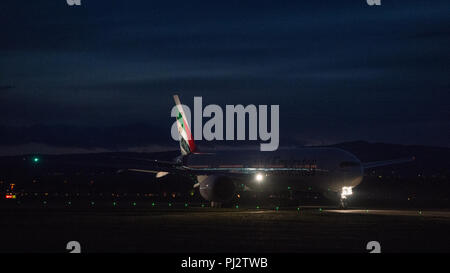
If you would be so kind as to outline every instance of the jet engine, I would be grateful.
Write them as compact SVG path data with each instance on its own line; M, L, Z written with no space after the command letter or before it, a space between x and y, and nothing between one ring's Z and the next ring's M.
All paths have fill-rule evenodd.
M209 176L202 176L198 177L199 185L199 189L201 196L205 199L209 201L218 202L225 202L231 200L235 192L235 185L233 181L229 177L217 175L213 175Z

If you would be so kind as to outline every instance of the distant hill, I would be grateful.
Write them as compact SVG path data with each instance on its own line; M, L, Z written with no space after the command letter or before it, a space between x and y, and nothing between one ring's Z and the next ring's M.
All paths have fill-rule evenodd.
M378 143L371 143L363 141L355 141L336 144L327 147L337 147L348 151L354 154L363 162L413 157L417 159L413 162L381 168L385 170L389 170L393 169L404 174L417 176L417 174L432 175L443 175L450 176L450 148L442 147L435 147ZM41 168L54 169L66 169L66 168L86 166L90 169L101 168L113 169L146 167L145 161L137 161L132 158L141 158L165 160L171 160L179 155L179 150L173 150L175 151L147 153L127 152L113 152L103 153L81 154L43 155L39 155L40 160L39 165ZM21 156L8 156L0 157L0 170L3 174L8 173L13 169L28 168L33 165L32 159L32 155L23 155Z
M435 147L415 145L406 145L377 143L370 143L363 141L356 141L354 142L348 142L332 145L330 146L340 148L348 151L354 154L363 162L383 160L411 157L415 156L415 161L409 163L391 167L384 167L387 168L394 168L399 172L403 172L408 174L419 173L427 175L450 175L450 148L442 147Z

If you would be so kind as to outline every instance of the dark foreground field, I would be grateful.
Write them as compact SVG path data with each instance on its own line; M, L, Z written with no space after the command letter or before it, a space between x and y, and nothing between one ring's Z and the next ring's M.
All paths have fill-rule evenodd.
M0 207L0 252L67 252L66 245L68 241L79 241L83 252L368 252L365 245L370 241L380 241L382 252L450 252L450 213L446 211L365 210L336 211L331 209L312 207L269 209L247 209L243 208L219 209L184 207L184 204L175 204L169 208L146 206L109 207L97 205L90 207L41 206Z

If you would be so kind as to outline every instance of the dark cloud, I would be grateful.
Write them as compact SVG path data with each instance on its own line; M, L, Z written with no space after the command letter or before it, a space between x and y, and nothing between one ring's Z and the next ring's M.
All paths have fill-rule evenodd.
M0 139L1 146L18 145L25 143L39 143L61 147L82 147L91 149L98 148L104 148L112 150L123 149L136 146L145 146L149 144L173 144L169 132L163 128L156 127L146 124L129 124L121 126L97 126L51 125L38 125L14 127L15 126L4 126L0 127L1 132Z
M0 86L0 91L7 90L14 88L13 86L9 85L2 85L4 86Z
M0 141L6 145L41 142L49 145L110 148L146 145L150 143L170 144L170 124L171 94L177 91L185 104L192 104L193 95L203 95L205 103L224 104L281 104L281 135L285 145L296 144L329 143L358 139L377 141L450 146L449 103L450 24L448 1L384 1L381 7L370 7L363 1L295 1L284 3L269 1L232 1L134 1L130 3L123 1L83 1L82 7L68 7L64 1L32 1L26 4L15 1L3 2L0 9L3 41L0 45L0 125L3 126ZM116 130L127 130L136 137L120 135ZM68 132L81 138L65 137Z

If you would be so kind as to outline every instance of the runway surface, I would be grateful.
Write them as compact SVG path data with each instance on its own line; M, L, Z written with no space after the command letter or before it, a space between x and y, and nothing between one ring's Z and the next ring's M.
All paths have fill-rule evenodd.
M411 209L407 210L385 209L358 209L338 210L334 210L330 209L325 211L330 213L351 214L363 214L374 215L397 216L408 216L425 217L446 218L450 218L450 211L430 210L413 210Z
M70 208L61 206L51 207L10 207L0 206L0 215L2 222L0 229L0 252L67 252L66 245L68 241L77 241L81 244L82 252L229 252L237 253L250 252L368 252L365 247L369 241L378 241L381 245L382 252L450 252L450 212L438 210L362 209L337 210L331 208L309 207L266 209L244 208L218 209L176 206L172 208L132 207L88 207Z

